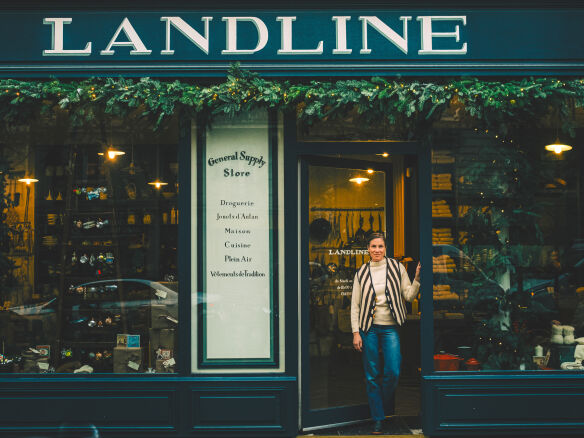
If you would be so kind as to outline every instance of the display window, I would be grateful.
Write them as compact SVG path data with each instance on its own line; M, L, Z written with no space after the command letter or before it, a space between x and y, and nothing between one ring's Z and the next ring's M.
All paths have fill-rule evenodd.
M178 271L177 256L179 215L178 206L178 132L176 119L155 130L132 118L101 117L79 128L63 116L52 120L44 120L21 126L6 127L2 132L0 188L5 209L0 223L3 247L0 259L2 278L0 282L0 366L3 372L22 373L171 373L176 371L178 322Z
M558 135L552 119L540 120L537 126L518 126L504 135L477 128L445 129L439 130L432 154L432 226L435 371L545 370L583 370L584 348L584 248L582 238L582 179L581 126L575 117L573 136L566 133L562 137L572 149L563 151L551 146Z

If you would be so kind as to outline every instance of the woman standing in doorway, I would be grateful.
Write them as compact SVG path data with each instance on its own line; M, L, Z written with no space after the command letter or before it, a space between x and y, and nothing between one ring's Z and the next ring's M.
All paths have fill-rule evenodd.
M391 404L394 392L397 386L401 362L400 341L397 327L406 321L406 311L404 300L411 301L417 296L420 286L420 272L421 266L418 262L413 283L411 283L405 267L396 260L385 256L386 244L384 234L374 233L367 238L367 246L371 261L362 265L357 272L354 279L351 306L351 320L353 336L353 345L356 350L363 353L363 361L366 380L366 387L371 414L374 421L372 434L381 434L383 430L383 421L388 408ZM383 354L384 366L381 371L380 348ZM377 379L382 375L381 386Z

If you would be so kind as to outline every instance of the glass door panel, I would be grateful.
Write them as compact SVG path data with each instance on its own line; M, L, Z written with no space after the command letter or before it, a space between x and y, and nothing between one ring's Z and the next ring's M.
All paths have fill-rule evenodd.
M304 244L309 246L303 252L308 258L308 281L304 283L308 288L308 337L305 363L308 367L308 387L304 387L309 393L304 399L309 411L320 416L319 424L335 424L369 418L361 355L352 348L351 303L353 279L357 269L369 259L366 247L367 237L374 232L385 233L387 226L387 197L388 171L377 163L331 159L322 164L308 164L308 218L303 221L308 227ZM316 418L308 414L305 418Z

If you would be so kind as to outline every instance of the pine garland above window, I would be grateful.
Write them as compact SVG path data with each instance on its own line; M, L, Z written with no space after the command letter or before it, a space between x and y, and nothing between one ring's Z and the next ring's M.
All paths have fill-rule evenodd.
M152 118L155 126L178 111L184 110L209 122L218 114L233 115L259 108L269 108L294 112L299 120L307 123L346 116L349 111L357 111L366 122L382 121L408 123L413 131L429 127L451 105L461 106L467 115L484 127L492 127L502 134L518 123L536 119L557 111L563 131L573 131L572 120L573 109L584 106L584 79L571 78L561 79L547 77L527 78L505 81L489 81L473 78L438 79L434 80L380 78L300 82L266 79L255 73L241 69L238 64L232 64L224 82L213 84L143 78L134 80L125 78L92 78L79 81L61 81L57 79L33 81L0 79L0 116L6 123L25 122L32 117L59 109L67 111L74 124L81 125L102 113L121 117L138 111L141 117Z

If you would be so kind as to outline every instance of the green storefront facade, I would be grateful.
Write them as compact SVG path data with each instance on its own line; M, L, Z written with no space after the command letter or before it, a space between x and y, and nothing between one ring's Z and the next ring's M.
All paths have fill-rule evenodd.
M405 265L411 278L418 260L423 265L420 295L407 306L407 321L401 329L402 372L392 411L412 429L421 429L426 436L581 434L584 381L584 188L581 177L584 161L584 49L577 33L584 14L582 4L422 2L298 4L281 8L267 3L197 5L182 3L37 5L33 2L1 8L4 41L0 64L2 228L0 307L0 436L74 436L94 430L109 437L292 436L318 429L368 421L369 415L360 359L351 344L350 303L355 270L367 260L366 237L377 230L387 235L388 254Z

